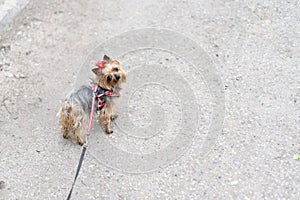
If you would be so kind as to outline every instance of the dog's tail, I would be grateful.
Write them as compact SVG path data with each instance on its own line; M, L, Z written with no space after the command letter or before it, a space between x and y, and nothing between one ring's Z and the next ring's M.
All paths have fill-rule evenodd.
M60 124L64 126L69 126L71 125L73 121L71 115L72 110L72 106L66 101L64 102L63 102L59 111L58 115Z
M62 117L67 118L69 115L71 111L72 107L66 100L64 103L62 103L59 113L58 113L60 117Z
M86 128L86 124L88 123L89 117L81 107L77 106L72 101L70 102L66 101L62 103L60 110L58 114L59 118L59 121L62 126L67 127L71 130L72 128L76 128L75 129L80 127L82 128Z

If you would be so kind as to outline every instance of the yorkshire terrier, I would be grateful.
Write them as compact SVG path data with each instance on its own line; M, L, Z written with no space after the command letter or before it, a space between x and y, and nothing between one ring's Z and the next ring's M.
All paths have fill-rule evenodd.
M112 59L105 55L104 54L103 60L96 63L97 68L92 69L92 71L96 76L95 83L91 83L91 86L83 85L78 89L70 92L61 106L59 113L59 122L61 125L61 131L65 139L70 138L70 133L74 133L76 141L82 146L85 142L85 134L88 128L92 106L93 98L96 98L94 108L98 114L98 120L101 127L103 127L107 134L113 133L111 126L111 121L117 118L115 111L117 101L119 94L121 84L126 81L126 75L121 66L118 60Z

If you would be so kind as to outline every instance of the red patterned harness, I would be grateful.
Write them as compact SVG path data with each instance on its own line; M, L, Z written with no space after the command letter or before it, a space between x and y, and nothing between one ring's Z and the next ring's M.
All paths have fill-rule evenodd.
M120 96L119 92L115 93L114 94L112 90L106 90L102 88L99 85L91 83L90 86L93 91L93 97L91 110L90 117L90 119L87 134L89 137L91 130L92 124L94 116L94 112L95 100L97 99L98 101L97 110L101 110L105 105L105 101L104 103L101 99L101 97L107 96L114 97L118 97ZM99 93L99 88L102 89L103 93Z
M101 97L107 96L114 97L118 97L120 96L119 92L115 93L111 90L108 90L104 89L100 86L96 84L92 84L91 82L90 86L92 89L94 93L94 99L98 99L97 110L101 110L101 108L105 106L105 102L102 101Z

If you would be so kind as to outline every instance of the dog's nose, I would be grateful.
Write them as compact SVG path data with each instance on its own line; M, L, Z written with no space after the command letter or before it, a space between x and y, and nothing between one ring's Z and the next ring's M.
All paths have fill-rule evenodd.
M120 75L116 74L114 75L117 80L121 79L120 78Z

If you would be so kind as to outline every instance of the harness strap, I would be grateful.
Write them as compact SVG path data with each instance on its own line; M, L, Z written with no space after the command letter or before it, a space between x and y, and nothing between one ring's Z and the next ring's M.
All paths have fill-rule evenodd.
M105 106L105 101L104 103L101 99L101 97L106 96L114 97L118 97L120 96L119 92L115 93L111 90L109 90L105 89L98 85L94 84L90 84L91 87L94 92L94 96L95 95L93 100L93 102L96 97L98 101L98 110L102 110L100 109Z
M98 87L97 86L91 89L93 89L93 94L92 105L91 110L89 123L87 132L87 136L89 136L91 132L92 124L94 116L94 110L95 98L96 100L95 96L96 96L95 92L96 92Z

